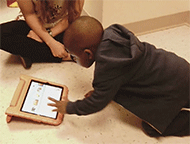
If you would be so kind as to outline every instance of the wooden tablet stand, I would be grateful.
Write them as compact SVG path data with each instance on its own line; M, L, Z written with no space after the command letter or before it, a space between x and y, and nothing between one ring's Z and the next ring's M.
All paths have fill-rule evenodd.
M7 109L5 113L6 113L7 117L6 120L8 124L11 121L12 117L18 117L22 118L27 119L41 123L43 123L53 125L58 125L62 123L64 115L60 113L58 113L56 119L51 118L42 116L29 113L28 113L21 111L21 108L25 99L28 88L30 84L31 80L35 80L43 83L47 83L52 85L62 87L63 89L62 96L61 100L62 100L67 97L68 93L68 89L65 85L61 85L56 83L51 82L36 78L24 75L21 75L20 77L20 81L15 92L9 107Z

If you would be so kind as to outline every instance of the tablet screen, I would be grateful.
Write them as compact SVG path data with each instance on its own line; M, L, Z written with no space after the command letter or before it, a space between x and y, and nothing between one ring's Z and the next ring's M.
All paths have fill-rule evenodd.
M51 107L46 104L51 103L53 103L47 98L50 97L51 97L59 101L60 100L62 95L63 89L62 87L52 85L45 83L40 82L32 80L30 83L27 93L25 97L25 99L21 108L21 111L34 114L43 116L48 117L55 119L57 118L57 112L53 112L51 111L56 108L52 107Z

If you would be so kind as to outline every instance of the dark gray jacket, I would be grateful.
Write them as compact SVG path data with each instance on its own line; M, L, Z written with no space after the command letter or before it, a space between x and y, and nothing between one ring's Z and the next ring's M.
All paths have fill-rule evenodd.
M94 92L91 97L76 101L77 102L69 102L67 108L67 113L71 114L84 115L94 113L104 108L112 100L118 103L128 110L135 114L137 116L150 124L158 131L162 133L176 116L180 112L181 108L187 104L189 100L189 90L190 64L182 58L179 57L173 53L161 49L157 49L151 44L144 42L140 42L134 34L120 25L115 24L107 28L104 32L103 40L97 50L95 60L96 60L93 85L94 89Z

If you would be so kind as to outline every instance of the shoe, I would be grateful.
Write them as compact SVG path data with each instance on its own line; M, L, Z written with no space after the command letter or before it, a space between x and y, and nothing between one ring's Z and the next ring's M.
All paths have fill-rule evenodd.
M28 69L32 66L32 62L29 58L25 57L21 57L20 55L20 58L25 69Z

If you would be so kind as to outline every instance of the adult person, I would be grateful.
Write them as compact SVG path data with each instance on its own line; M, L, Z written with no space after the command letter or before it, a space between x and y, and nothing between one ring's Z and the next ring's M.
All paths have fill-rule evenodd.
M71 60L70 56L65 49L65 47L62 41L64 32L72 22L76 20L81 14L84 4L84 0L26 0L28 1L22 0L17 0L18 5L23 15L25 20L15 20L1 24L1 41L0 48L3 50L13 54L21 56L21 59L25 68L30 68L33 62L61 62L65 60Z

